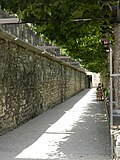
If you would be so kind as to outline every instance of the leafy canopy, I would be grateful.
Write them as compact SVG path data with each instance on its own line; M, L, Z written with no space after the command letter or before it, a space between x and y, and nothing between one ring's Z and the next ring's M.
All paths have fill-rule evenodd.
M110 24L112 13L111 7L112 3L103 3L103 0L48 0L25 0L27 1L21 0L2 0L1 3L2 8L7 10L13 13L17 13L24 21L32 23L33 28L38 34L42 34L49 40L56 45L59 46L64 53L80 62L84 67L93 72L100 72L105 68L107 55L103 46L101 42L101 38L105 36L105 37L109 38L111 35L111 29Z

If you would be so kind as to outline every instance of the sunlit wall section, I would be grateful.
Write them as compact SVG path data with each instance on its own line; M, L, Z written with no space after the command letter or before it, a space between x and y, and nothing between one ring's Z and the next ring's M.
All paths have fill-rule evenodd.
M85 73L78 69L52 56L45 52L41 52L41 50L17 38L16 38L2 30L0 30L1 37L0 40L0 99L0 134L6 133L8 131L24 123L42 113L49 109L54 107L58 104L61 103L85 88Z

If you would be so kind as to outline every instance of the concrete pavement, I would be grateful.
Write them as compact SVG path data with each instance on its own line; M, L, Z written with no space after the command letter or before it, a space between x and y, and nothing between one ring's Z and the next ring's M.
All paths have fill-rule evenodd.
M108 121L106 117L104 105L102 101L96 103L95 88L90 90L85 90L61 104L57 106L51 110L49 110L41 115L18 128L12 131L5 135L0 137L0 160L110 160L110 139L109 132Z

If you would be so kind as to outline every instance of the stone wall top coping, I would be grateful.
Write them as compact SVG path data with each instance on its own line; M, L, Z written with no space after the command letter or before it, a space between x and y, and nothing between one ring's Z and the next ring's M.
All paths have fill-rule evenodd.
M30 44L26 42L21 39L14 36L5 31L0 27L0 38L5 39L5 40L13 42L18 45L22 47L28 49L26 50L30 50L34 52L39 56L45 57L49 59L53 60L65 66L67 66L71 68L79 71L85 73L85 72L80 69L77 68L63 61L58 58L57 58L52 55L50 55L46 50L45 53L42 49L38 48L37 47Z

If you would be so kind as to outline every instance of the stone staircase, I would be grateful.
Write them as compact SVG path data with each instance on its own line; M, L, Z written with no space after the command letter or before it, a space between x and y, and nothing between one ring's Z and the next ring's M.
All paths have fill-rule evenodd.
M38 47L40 49L44 51L42 52L48 52L50 54L63 61L70 64L71 65L77 68L79 68L83 70L84 72L84 69L80 67L80 63L75 60L65 55L61 55L60 50L60 49L52 44L48 43L50 42L45 41L43 36L42 35L40 36L36 33L33 32L31 28L31 24L19 23L15 23L17 24L2 24L0 25L4 30L10 34L14 35L15 37L23 40L28 43L29 43L34 46ZM11 16L6 12L0 9L0 17L1 19L3 18L7 18L14 17L16 16Z

